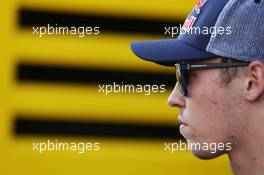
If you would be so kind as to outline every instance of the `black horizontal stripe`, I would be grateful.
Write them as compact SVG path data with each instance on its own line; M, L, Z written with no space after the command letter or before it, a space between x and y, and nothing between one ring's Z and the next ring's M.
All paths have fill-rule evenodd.
M19 26L23 28L27 27L46 26L49 24L54 26L56 25L64 27L77 27L81 26L84 27L93 26L91 27L100 26L100 33L111 32L123 33L142 34L147 34L164 36L165 30L165 26L179 26L183 21L179 21L165 20L167 19L160 20L152 18L147 19L132 17L119 16L96 14L94 14L87 12L87 14L76 14L72 13L51 11L43 10L38 10L26 8L21 8L18 12L18 20Z
M26 64L22 63L18 64L16 78L18 82L37 82L60 83L67 83L90 84L113 84L113 82L120 84L138 84L143 85L147 84L154 85L166 85L166 87L173 87L175 83L176 79L173 70L171 74L164 74L158 73L129 71L113 70L109 70L78 67L80 68L72 67L49 65L42 65Z
M14 130L16 136L69 136L76 137L80 136L95 137L118 138L151 139L177 139L182 138L179 132L177 124L170 126L164 125L160 125L133 123L100 122L88 121L70 121L41 119L30 119L25 116L19 116L15 121L15 132Z

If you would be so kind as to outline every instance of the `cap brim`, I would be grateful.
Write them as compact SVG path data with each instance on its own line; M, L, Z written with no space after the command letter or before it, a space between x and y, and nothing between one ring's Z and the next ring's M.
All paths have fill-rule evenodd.
M168 40L157 40L138 42L132 42L131 44L131 48L134 53L139 57L147 61L151 61L159 64L169 66L173 66L176 62L183 61L188 61L202 59L215 57L215 55L205 51L199 48L197 48L186 43L178 39L172 39Z

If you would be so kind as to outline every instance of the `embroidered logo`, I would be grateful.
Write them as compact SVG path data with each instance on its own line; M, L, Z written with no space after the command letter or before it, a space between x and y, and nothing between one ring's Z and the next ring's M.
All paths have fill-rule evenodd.
M206 4L207 0L201 0L196 4L195 9L197 15L200 14L201 8Z
M187 31L191 30L197 18L201 11L201 8L206 4L208 0L199 0L197 4L196 4L194 9L192 14L190 14L185 21L182 28ZM194 13L195 11L195 14L193 14Z

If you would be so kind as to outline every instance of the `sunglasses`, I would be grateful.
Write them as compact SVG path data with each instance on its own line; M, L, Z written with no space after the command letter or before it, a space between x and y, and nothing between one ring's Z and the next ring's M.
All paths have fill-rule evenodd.
M203 70L207 69L226 68L239 67L246 66L247 66L251 63L214 63L192 64L188 64L182 63L184 64L175 64L176 72L176 76L177 82L179 86L180 91L183 97L188 97L188 90L189 72L193 70Z

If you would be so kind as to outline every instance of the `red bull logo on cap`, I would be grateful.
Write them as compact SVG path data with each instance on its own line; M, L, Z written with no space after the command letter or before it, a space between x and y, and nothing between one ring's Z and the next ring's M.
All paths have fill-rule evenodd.
M195 8L196 14L199 14L200 12L201 7L202 7L206 4L207 0L201 0L196 4Z
M201 10L202 7L206 4L208 0L199 0L199 1L195 6L194 10L193 11L195 12L195 16L193 13L188 16L184 23L182 28L187 31L190 31L188 30L192 29L193 26L196 20L198 15L200 14Z

